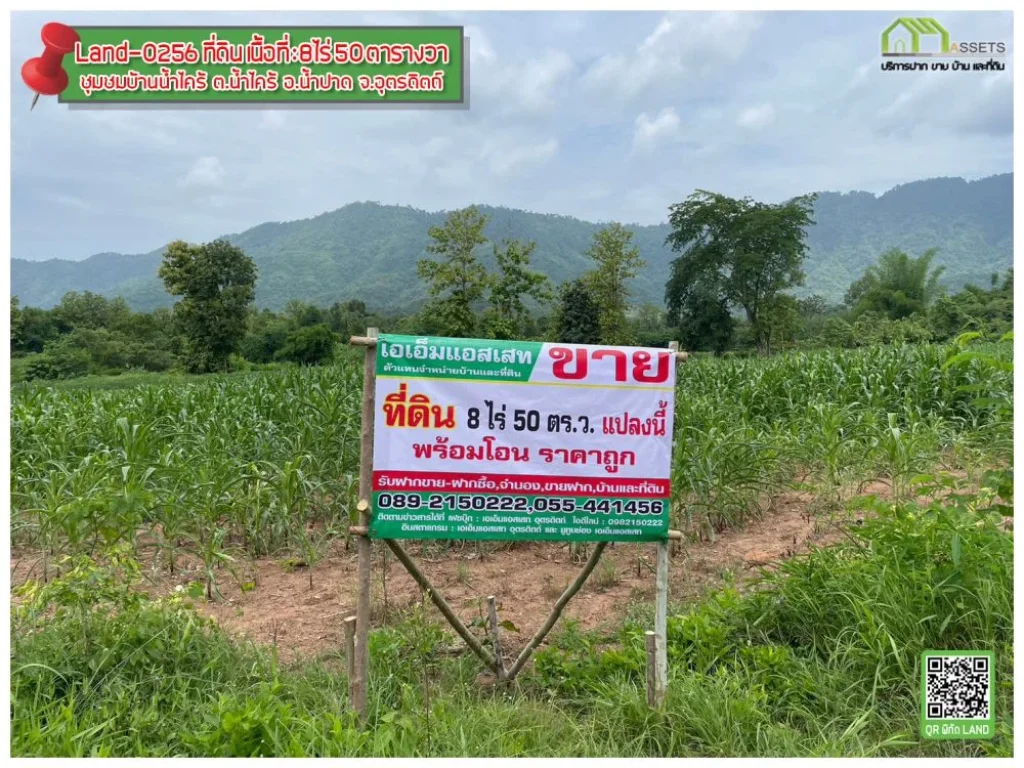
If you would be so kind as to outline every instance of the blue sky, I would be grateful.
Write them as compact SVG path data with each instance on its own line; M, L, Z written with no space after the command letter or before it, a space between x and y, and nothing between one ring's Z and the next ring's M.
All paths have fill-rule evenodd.
M306 218L360 199L443 210L477 202L603 221L664 222L668 206L699 188L775 201L813 190L881 192L903 182L936 176L979 177L1012 170L1012 55L1004 72L880 72L879 33L895 17L892 12L742 13L154 13L54 13L12 15L12 256L30 259L80 259L102 251L146 252L177 238L198 242L265 222ZM86 24L465 24L471 43L471 108L466 111L71 110L45 97L30 114L31 94L18 77L22 61L40 52L39 29L49 20ZM957 40L1013 41L1011 13L916 12L937 18Z

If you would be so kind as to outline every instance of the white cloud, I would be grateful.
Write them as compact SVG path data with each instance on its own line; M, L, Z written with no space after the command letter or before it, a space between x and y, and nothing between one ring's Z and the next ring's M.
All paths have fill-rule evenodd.
M634 150L647 151L652 150L655 146L665 141L678 139L680 134L680 119L674 108L663 108L656 118L649 117L647 113L642 113L636 118L633 144Z
M224 168L217 156L205 156L197 159L181 182L181 186L192 187L217 187L222 184L224 177Z
M552 158L558 151L558 143L556 139L550 138L540 143L521 143L517 145L511 145L500 142L486 142L481 153L494 174L502 175L521 172L533 167L543 164Z
M775 117L775 110L770 102L745 108L739 115L737 119L737 124L745 128L756 129L760 129L765 127L773 121Z
M565 80L574 67L572 60L564 51L552 50L530 60L516 76L519 103L526 109L538 109L555 104L554 92Z
M583 80L591 89L608 90L621 100L629 100L660 83L674 83L691 71L704 71L726 61L738 59L745 50L751 36L760 24L759 18L753 13L718 13L697 15L673 12L663 16L652 31L636 48L632 54L610 53L603 56L588 69Z

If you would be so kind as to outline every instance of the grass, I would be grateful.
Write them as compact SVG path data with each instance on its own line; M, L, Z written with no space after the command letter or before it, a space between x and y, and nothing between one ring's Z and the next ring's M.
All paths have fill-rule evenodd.
M602 560L598 564L591 578L594 588L600 590L607 590L617 585L621 580L615 563L610 560Z
M568 626L536 658L536 666L511 690L482 686L473 656L450 653L454 641L420 610L370 636L372 667L369 728L360 729L347 709L343 660L332 655L283 669L269 650L231 642L216 625L193 611L182 593L151 603L128 588L134 569L126 555L101 568L82 556L59 579L32 587L16 613L12 642L12 753L42 756L270 756L735 756L1012 755L1012 538L999 528L1005 507L992 490L978 494L959 493L929 504L872 502L872 512L850 541L789 562L746 595L728 587L684 611L674 611L669 620L670 686L664 711L648 711L643 688L643 625L627 621L611 643ZM997 736L992 742L926 742L918 737L918 658L926 648L991 648L997 657ZM993 480L1006 493L1007 475Z

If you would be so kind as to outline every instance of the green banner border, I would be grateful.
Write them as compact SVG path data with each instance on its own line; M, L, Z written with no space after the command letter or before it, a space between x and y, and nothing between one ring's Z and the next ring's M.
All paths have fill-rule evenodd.
M467 90L467 47L465 25L265 25L225 24L221 25L71 25L76 31L92 29L115 30L142 30L149 29L172 30L229 30L233 29L286 31L343 29L348 30L459 30L459 76L458 85L459 99L445 99L388 97L339 99L321 98L316 99L216 98L109 98L99 97L67 98L64 91L57 96L58 103L79 106L96 104L135 105L200 105L224 107L259 104L272 108L276 105L367 106L395 106L428 108L432 105L450 106L463 105L468 107ZM64 66L70 77L74 77L85 66L66 60ZM167 65L181 68L201 66L196 65ZM132 65L93 65L91 66L128 67Z

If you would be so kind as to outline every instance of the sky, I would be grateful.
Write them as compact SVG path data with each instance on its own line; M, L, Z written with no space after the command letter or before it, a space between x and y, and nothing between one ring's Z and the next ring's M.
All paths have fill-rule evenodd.
M668 206L701 189L776 202L810 191L882 191L909 181L940 176L975 178L1012 171L1012 55L1004 72L882 72L878 36L894 17L893 12L685 13L88 13L70 12L12 14L12 257L79 259L101 252L144 253L175 239L204 241L263 223L307 218L364 199L437 211L478 203L605 221L648 224L666 221ZM45 96L30 113L31 93L19 78L21 63L41 51L39 29L51 19L70 24L116 25L463 24L470 41L469 110L72 110ZM1004 41L1013 53L1011 13L916 12L937 18L956 40Z

